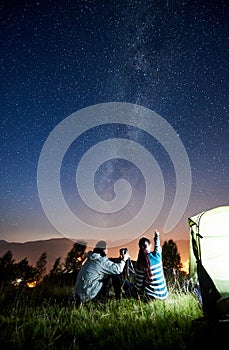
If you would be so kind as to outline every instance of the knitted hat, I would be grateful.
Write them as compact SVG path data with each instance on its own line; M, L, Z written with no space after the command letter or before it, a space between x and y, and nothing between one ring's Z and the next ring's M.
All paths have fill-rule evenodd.
M104 249L104 251L107 247L107 243L105 241L101 240L102 241L98 241L96 244L95 248L97 248Z

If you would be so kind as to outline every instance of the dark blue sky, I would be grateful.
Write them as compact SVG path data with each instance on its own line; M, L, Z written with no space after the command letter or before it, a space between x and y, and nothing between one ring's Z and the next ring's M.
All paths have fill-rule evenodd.
M183 217L171 234L172 238L188 239L187 217L217 206L228 204L228 100L228 6L226 1L134 1L51 1L10 1L3 0L0 5L1 79L0 85L1 93L1 227L0 238L10 241L23 241L62 236L49 222L44 213L39 199L37 185L37 170L39 157L44 143L52 130L69 115L85 107L101 103L120 102L138 104L154 111L164 118L175 130L183 143L189 158L192 174L192 193ZM167 203L174 192L173 170L168 158L159 145L143 132L133 129L132 135L137 134L136 140L152 151L160 166L167 186ZM62 187L68 202L74 205L72 196L75 186L70 176L75 177L75 167L79 154L75 156L67 153L62 171ZM82 137L81 151L89 149L96 141L120 135L125 138L125 130L121 127L117 130L111 126L102 130L93 130ZM114 168L119 165L124 167L119 175L113 173L112 182L121 174L128 173L129 165L116 160ZM168 208L161 215L159 221L152 224L162 230L162 222L168 213ZM132 182L136 185L141 176L135 168L135 176ZM106 180L108 171L105 164L101 170ZM95 180L103 188L99 174ZM106 188L104 196L109 196L110 188ZM139 188L144 192L144 183Z

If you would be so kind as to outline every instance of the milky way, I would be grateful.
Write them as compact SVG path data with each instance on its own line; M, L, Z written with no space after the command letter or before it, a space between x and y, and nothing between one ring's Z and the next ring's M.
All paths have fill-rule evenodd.
M189 202L182 218L169 236L188 239L187 218L207 209L228 204L228 79L228 38L226 34L228 6L225 1L168 1L69 1L59 2L47 1L2 1L0 9L1 61L1 132L2 136L1 153L1 229L0 238L10 241L21 241L62 236L51 224L42 209L37 187L37 167L43 145L54 128L69 115L86 107L102 103L115 102L124 102L146 107L157 113L168 122L178 135L186 150L190 163L192 175L192 188ZM111 124L90 129L73 142L64 157L60 175L63 194L73 213L79 213L82 220L89 220L92 225L98 220L96 212L86 207L80 200L76 182L76 167L84 153L98 142L118 137L138 142L151 152L160 166L165 181L165 202L162 211L153 226L162 230L176 190L176 181L172 162L162 145L143 130L129 125L115 125ZM95 175L95 185L98 196L108 202L115 198L114 185L118 179L128 180L132 188L131 202L124 215L113 217L109 213L98 219L103 228L119 224L135 215L144 202L146 188L144 177L134 164L120 158L103 163Z

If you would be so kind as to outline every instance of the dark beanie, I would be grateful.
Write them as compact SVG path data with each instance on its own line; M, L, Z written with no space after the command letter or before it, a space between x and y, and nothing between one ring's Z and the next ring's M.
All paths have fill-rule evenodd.
M104 251L107 247L107 243L105 241L101 240L102 241L98 241L96 244L95 248L97 248L104 249Z

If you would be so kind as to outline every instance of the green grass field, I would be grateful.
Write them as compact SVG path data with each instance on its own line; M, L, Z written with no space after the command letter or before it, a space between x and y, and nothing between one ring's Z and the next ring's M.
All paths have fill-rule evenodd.
M193 341L192 320L203 316L201 307L195 295L188 293L171 291L169 298L165 301L152 301L147 303L133 299L124 298L117 302L112 296L106 303L91 303L78 307L73 303L66 303L66 297L68 290L54 287L50 288L38 287L31 290L26 289L16 290L9 289L1 291L1 306L0 327L1 331L0 344L1 349L101 349L142 349L189 349Z

